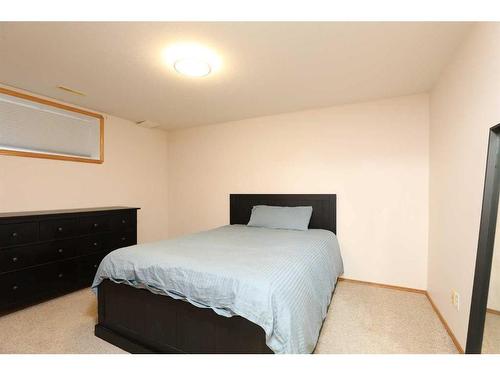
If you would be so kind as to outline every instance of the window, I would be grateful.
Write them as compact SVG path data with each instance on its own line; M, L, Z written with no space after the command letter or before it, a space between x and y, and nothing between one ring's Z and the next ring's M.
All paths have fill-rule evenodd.
M2 88L0 88L0 155L7 155L33 157L95 163L103 163L103 145L104 121L103 116L76 108Z

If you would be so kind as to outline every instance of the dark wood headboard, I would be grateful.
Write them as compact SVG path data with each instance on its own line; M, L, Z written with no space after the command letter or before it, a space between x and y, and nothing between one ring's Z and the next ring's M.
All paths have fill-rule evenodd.
M336 233L336 194L230 194L230 224L247 224L250 218L252 208L256 205L285 206L293 207L294 206L313 206L312 216L309 224L309 228L314 229L325 229Z

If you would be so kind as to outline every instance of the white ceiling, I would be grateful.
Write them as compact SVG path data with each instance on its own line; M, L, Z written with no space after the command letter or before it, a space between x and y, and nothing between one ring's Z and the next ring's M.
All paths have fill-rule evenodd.
M145 23L5 23L0 23L0 82L74 104L136 121L149 119L169 129L215 123L352 102L424 92L429 90L472 24L423 22L411 23L294 23ZM219 73L200 79L186 79L174 72L162 61L162 51L171 43L193 41L212 47L222 57L223 65ZM56 89L59 84L87 93L85 98Z

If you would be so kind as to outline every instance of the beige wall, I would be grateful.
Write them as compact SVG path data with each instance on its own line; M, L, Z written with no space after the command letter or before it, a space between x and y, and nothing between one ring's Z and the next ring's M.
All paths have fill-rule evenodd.
M167 133L163 131L143 129L128 121L114 117L106 116L105 127L105 161L102 165L96 164L6 156L0 156L0 212L47 209L126 205L140 207L138 225L138 240L141 242L165 238L167 234Z
M430 137L430 233L428 289L432 297L462 345L465 347L478 236L488 139L488 128L500 122L500 24L480 24L475 28L446 69L431 94L430 107L431 118ZM461 304L459 312L452 306L450 297L452 288L461 294Z
M178 235L228 224L229 193L338 193L338 234L345 263L345 277L425 289L427 280L428 190L428 95L417 95L373 102L334 107L259 118L169 132L168 142L169 178L169 235Z

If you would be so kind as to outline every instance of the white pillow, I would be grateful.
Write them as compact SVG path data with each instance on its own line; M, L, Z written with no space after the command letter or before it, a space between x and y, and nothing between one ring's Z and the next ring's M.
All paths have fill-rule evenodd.
M249 221L248 226L278 229L307 230L312 214L312 207L310 206L287 207L275 206L257 205L252 208L251 216Z

